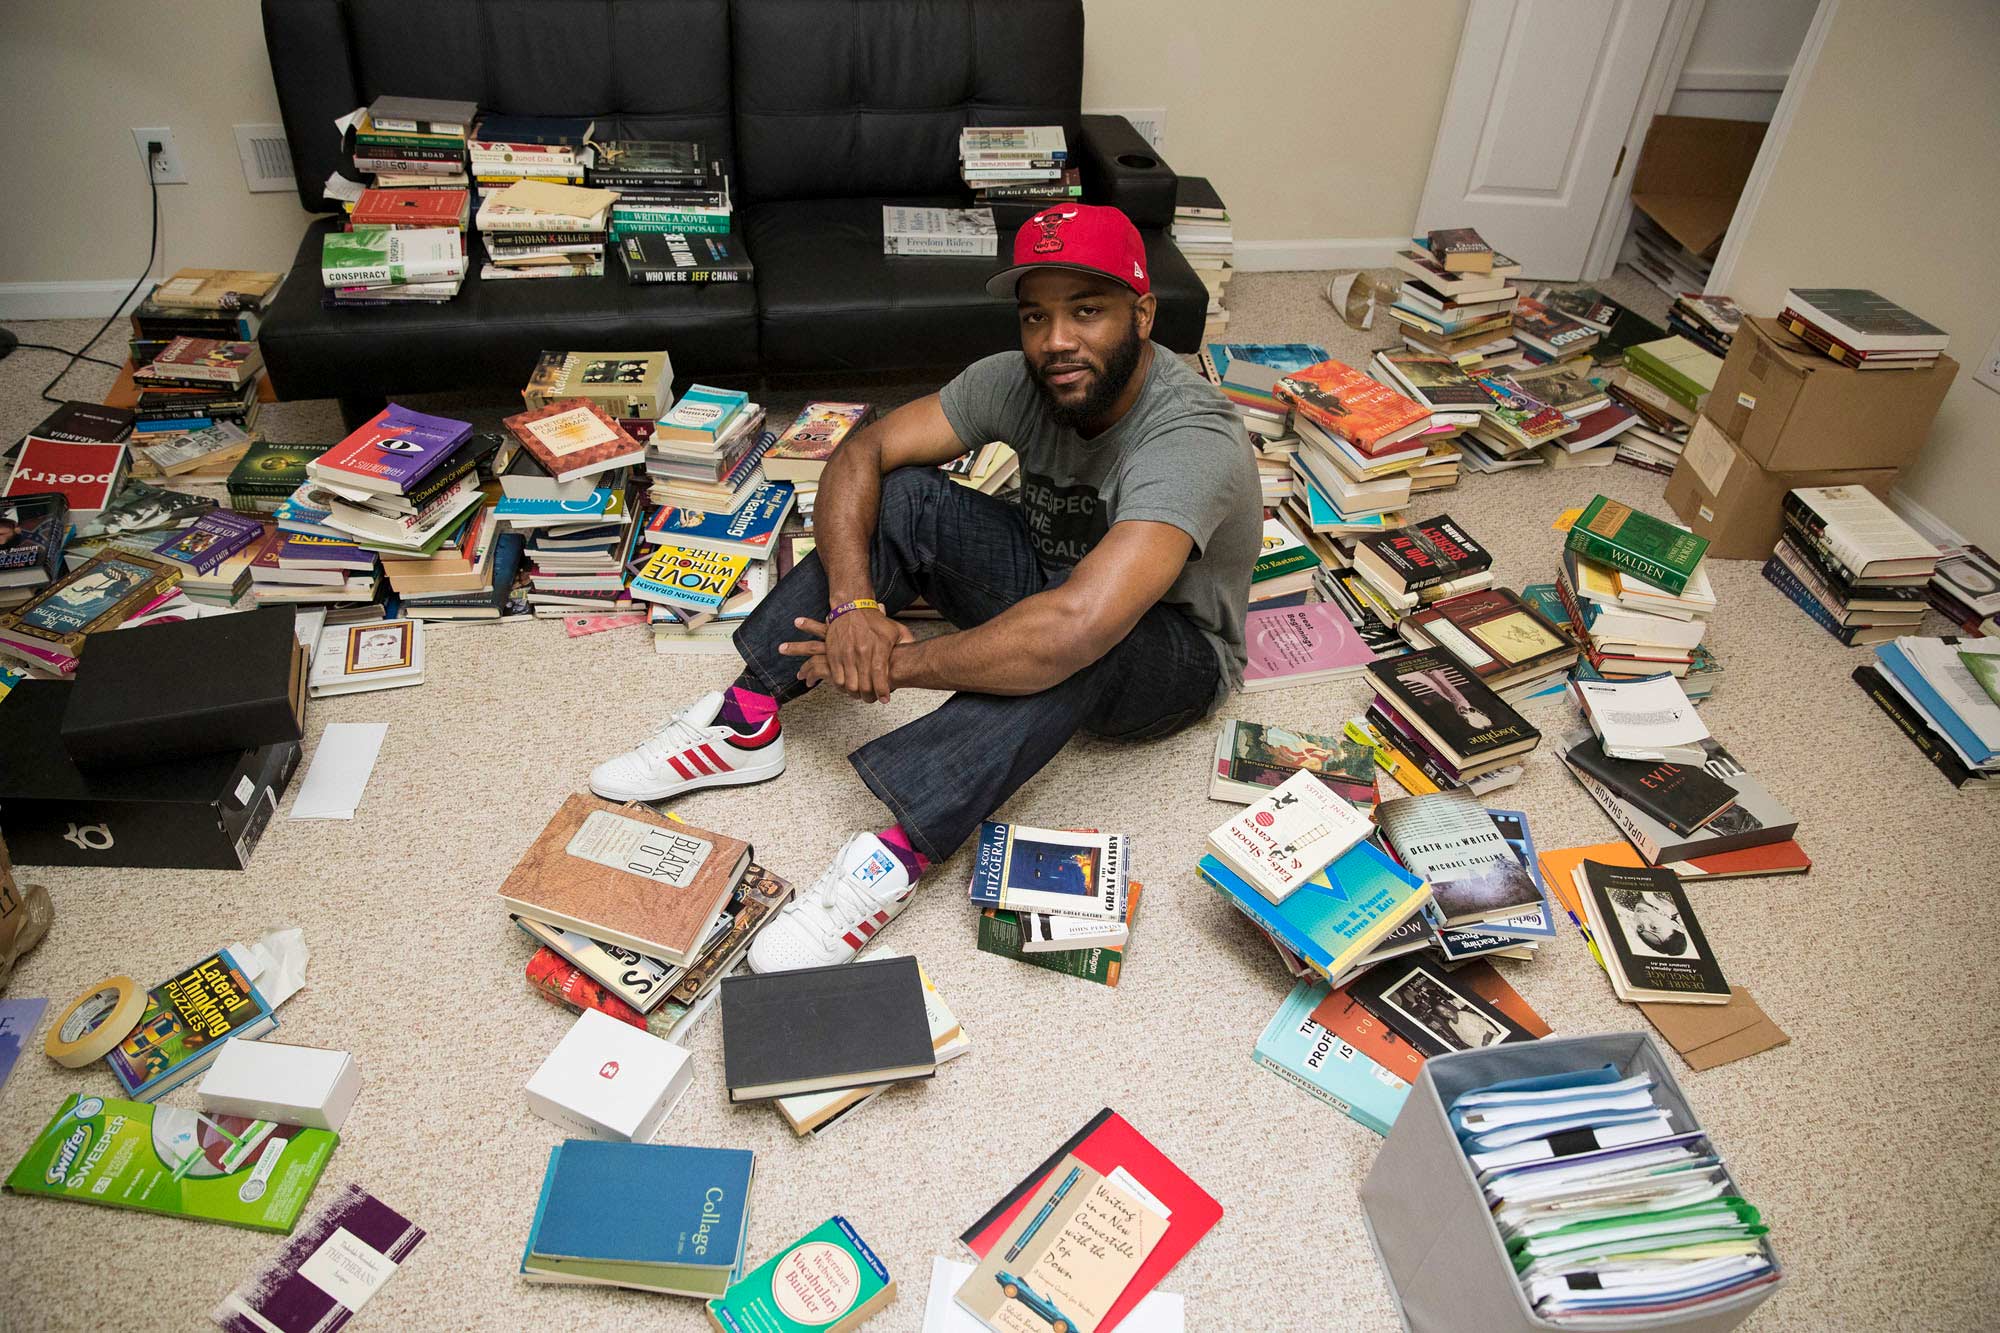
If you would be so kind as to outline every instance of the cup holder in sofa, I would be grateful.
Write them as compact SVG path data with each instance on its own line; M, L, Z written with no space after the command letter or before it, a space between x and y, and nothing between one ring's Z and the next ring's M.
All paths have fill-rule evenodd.
M1119 154L1116 160L1120 165L1133 170L1152 170L1159 167L1160 163L1158 159L1149 155L1134 153Z

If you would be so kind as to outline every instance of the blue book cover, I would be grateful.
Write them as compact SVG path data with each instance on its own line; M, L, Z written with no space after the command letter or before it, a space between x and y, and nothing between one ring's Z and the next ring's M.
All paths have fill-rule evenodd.
M1985 764L2000 753L1990 747L1968 726L1927 681L1896 642L1877 644L1876 654L1879 664L1911 695L1933 725L1941 729L1961 752L1978 764Z
M1771 556L1761 569L1764 576L1798 607L1845 645L1854 646L1856 631L1844 625L1817 600L1791 569L1775 556ZM1584 611L1587 618L1594 619L1593 604Z
M528 1245L529 1256L694 1267L735 1272L745 1251L748 1195L754 1171L754 1153L744 1150L570 1139L552 1151Z
M1268 367L1279 375L1289 374L1330 359L1329 350L1316 344L1294 343L1211 343L1206 346L1218 376L1226 381L1229 377L1229 367L1234 361L1245 361Z
M667 439L691 439L712 443L749 401L747 392L720 389L695 383L658 421L659 432Z
M717 549L768 560L775 550L776 536L792 509L796 490L791 482L767 481L758 484L744 504L733 512L714 512L696 508L663 506L646 525L647 542Z
M986 821L980 826L978 847L969 892L970 902L979 907L998 907L1004 875L1004 857L1008 827L1005 823Z
M1430 896L1425 882L1402 867L1371 842L1362 841L1279 903L1271 903L1212 854L1201 857L1198 872L1231 902L1324 976L1334 977L1375 946L1392 929L1419 909Z
M594 127L589 118L520 116L489 113L481 117L474 128L472 139L482 142L582 147Z
M1407 1098L1411 1086L1312 1020L1311 1015L1330 990L1326 984L1301 982L1295 986L1256 1043L1252 1060L1280 1075L1312 1095L1335 1106L1357 1122L1385 1137Z
M495 518L502 520L537 519L559 519L565 524L584 521L605 515L611 506L612 492L605 488L597 488L587 497L570 500L507 497L499 500L495 508Z

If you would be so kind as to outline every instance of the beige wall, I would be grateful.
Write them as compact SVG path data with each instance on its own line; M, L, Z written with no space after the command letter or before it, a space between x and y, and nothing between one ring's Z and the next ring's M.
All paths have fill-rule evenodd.
M2000 263L1994 259L1993 228L2000 215L2000 5L1990 0L1841 0L1762 199L1746 234L1728 293L1752 313L1774 315L1788 286L1872 287L1950 332L1961 370L1942 407L1926 450L1898 485L1908 497L1988 551L2000 551L2000 393L1972 381L1971 373L2000 332Z
M1405 233L1415 215L1462 23L1465 1L1321 0L1088 0L1085 106L1165 106L1168 157L1180 170L1209 176L1231 204L1239 240L1390 238ZM147 184L128 130L137 124L170 126L191 183L160 187L164 258L156 273L187 265L276 268L288 265L306 217L292 193L250 194L244 186L231 126L278 121L257 6L252 0L0 0L0 82L10 114L0 142L0 178L12 186L0 284L131 281L147 241Z

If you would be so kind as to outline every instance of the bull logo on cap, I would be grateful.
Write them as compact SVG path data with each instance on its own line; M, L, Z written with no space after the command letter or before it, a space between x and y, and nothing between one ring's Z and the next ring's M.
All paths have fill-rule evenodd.
M1041 234L1034 245L1033 252L1040 254L1057 252L1064 248L1064 242L1058 231L1062 224L1074 219L1077 215L1074 209L1065 212L1047 211L1037 215L1032 221L1040 228Z

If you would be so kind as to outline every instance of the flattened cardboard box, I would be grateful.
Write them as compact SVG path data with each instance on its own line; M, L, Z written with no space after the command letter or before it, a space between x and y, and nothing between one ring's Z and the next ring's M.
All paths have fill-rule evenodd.
M1772 320L1754 317L1744 320L1703 411L1753 460L1771 471L1901 468L1915 459L1928 438L1935 415L1960 367L1950 356L1941 356L1935 366L1916 370L1856 370L1837 363L1790 334Z
M1773 472L1759 465L1725 435L1712 419L1699 418L1665 491L1666 503L1693 532L1709 540L1708 557L1764 561L1773 551L1782 533L1782 501L1788 490L1806 486L1861 485L1884 500L1899 473L1897 469L1841 469L1804 472Z
M1656 116L1650 125L1633 178L1631 202L1674 239L1700 256L1715 258L1768 127L1764 123L1699 117Z

